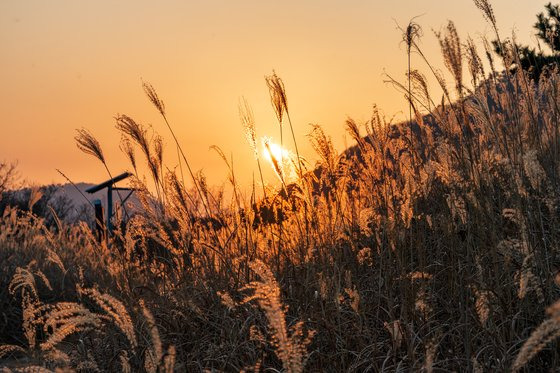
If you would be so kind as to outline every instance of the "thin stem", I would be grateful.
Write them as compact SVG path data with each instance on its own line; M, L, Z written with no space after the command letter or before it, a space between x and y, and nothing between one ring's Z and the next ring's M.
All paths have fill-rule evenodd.
M163 112L160 112L170 132L185 163L187 167L189 173L193 181L195 188L204 207L206 213L208 217L212 217L211 216L209 209L200 189L200 188L192 170L188 161L172 128L166 116ZM217 242L221 247L221 242L214 227L212 229L214 235Z

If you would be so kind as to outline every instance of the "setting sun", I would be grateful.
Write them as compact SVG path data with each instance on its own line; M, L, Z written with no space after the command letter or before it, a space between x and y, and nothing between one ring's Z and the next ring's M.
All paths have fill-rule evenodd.
M292 152L273 142L268 137L264 137L262 140L263 149L262 150L263 157L269 162L276 175L283 182L291 181L295 176L295 172L294 161L295 157Z
M291 153L280 145L272 142L271 143L270 139L264 138L263 141L263 148L262 152L263 156L268 162L272 163L273 159L282 163L282 161L289 160L291 157Z

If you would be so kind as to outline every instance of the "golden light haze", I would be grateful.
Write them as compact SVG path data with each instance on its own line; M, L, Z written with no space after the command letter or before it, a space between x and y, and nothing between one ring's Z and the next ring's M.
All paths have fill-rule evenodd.
M312 162L316 158L305 136L310 130L308 123L321 124L339 152L345 147L344 122L348 116L364 122L370 116L372 104L376 103L388 117L404 118L407 107L402 95L383 82L383 72L403 80L406 69L406 53L395 21L404 27L413 16L423 28L422 47L435 65L444 70L434 32L453 19L463 39L469 34L476 39L485 34L491 36L490 30L471 0L329 1L322 0L290 1L118 1L0 1L0 135L0 160L18 161L20 174L31 183L65 182L54 168L62 169L73 181L97 182L107 178L102 165L78 150L73 139L76 128L86 127L100 140L109 166L115 174L129 168L125 157L119 150L119 137L113 117L117 114L127 114L143 124L151 124L166 140L165 162L172 169L178 162L170 134L143 93L141 79L153 84L166 105L168 116L194 169L203 169L211 184L226 181L227 168L215 152L208 151L210 145L219 145L228 156L232 154L236 173L241 185L249 185L257 170L252 151L246 143L237 108L239 96L245 96L253 108L258 136L270 136L279 142L279 130L264 77L274 69L285 83L292 120L302 155ZM532 25L548 0L526 0L522 1L494 0L493 5L502 34L508 34L515 27L520 43L536 45ZM413 56L413 68L427 70L418 57ZM284 138L286 147L293 149L287 127ZM275 183L272 171L267 169L265 177Z

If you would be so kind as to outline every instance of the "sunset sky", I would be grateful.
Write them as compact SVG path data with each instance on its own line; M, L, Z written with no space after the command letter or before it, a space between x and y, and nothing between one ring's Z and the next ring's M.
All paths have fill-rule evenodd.
M238 179L242 185L248 185L257 169L240 124L237 105L240 96L245 96L254 110L258 135L279 138L278 127L264 79L274 68L285 84L291 113L302 155L312 162L316 157L308 143L309 123L321 124L339 151L345 148L344 122L348 116L360 121L368 120L373 103L377 104L387 117L404 118L407 107L401 94L384 82L384 72L404 80L406 55L396 23L405 26L412 16L423 28L422 47L435 65L444 70L433 30L438 30L453 19L463 39L469 34L477 40L482 35L491 36L490 30L471 0L334 1L330 0L270 1L257 0L149 1L2 0L0 4L0 160L18 161L21 176L28 181L38 183L65 182L55 169L59 168L75 181L99 182L107 178L103 168L96 160L78 151L74 141L75 129L86 127L100 140L110 168L116 174L130 167L118 147L120 136L115 128L114 115L126 114L145 124L149 124L165 138L167 166L172 168L178 163L171 136L142 91L142 79L153 84L166 105L169 118L194 169L203 169L210 183L218 184L226 181L226 168L216 153L208 150L211 145L219 145L228 156L232 154ZM501 32L507 36L515 28L520 42L535 45L532 26L536 13L542 11L545 0L493 0L493 5ZM426 71L418 56L413 58L413 66ZM274 182L272 173L267 169L266 178Z

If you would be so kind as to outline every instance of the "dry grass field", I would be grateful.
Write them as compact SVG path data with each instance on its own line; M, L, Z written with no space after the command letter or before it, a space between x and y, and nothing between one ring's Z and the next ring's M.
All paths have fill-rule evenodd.
M551 64L535 82L523 69L497 71L497 64L509 66L519 61L518 50L499 36L492 9L485 0L474 1L505 48L501 58L490 50L478 51L471 39L461 40L452 21L438 37L451 82L447 82L424 55L417 41L418 27L412 23L403 32L408 51L423 56L426 75L438 82L444 96L432 94L422 72L411 69L405 82L388 79L406 96L412 120L398 124L388 122L375 110L367 124L348 120L345 126L355 145L338 155L320 126L313 126L309 138L318 155L319 165L306 164L298 155L278 152L265 140L266 158L256 150L260 141L249 103L240 102L240 119L259 168L273 167L279 179L275 187L266 185L261 175L250 192L239 189L232 164L219 148L214 148L228 166L231 198L207 186L205 176L192 169L167 117L164 103L150 84L143 84L147 95L169 130L171 156L180 156L180 169L171 170L164 164L162 138L136 120L123 115L116 118L116 134L123 136L122 150L129 156L134 188L144 208L121 223L108 239L99 241L88 224L46 224L44 218L24 209L6 208L0 220L0 365L3 372L98 371L148 372L199 371L327 372L460 371L490 372L555 370L560 366L560 354L555 340L560 334L560 172L560 72ZM284 82L276 74L266 77L283 142L297 149ZM78 147L107 166L100 143L86 130L79 130L76 137ZM140 176L138 164L145 162L150 173Z

